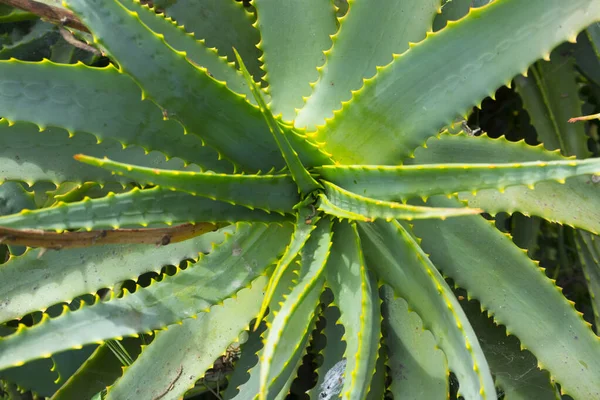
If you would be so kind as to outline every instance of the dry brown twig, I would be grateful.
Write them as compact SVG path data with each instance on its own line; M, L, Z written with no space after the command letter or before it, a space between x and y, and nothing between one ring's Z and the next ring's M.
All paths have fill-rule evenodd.
M63 8L50 6L50 5L31 0L0 0L1 3L30 12L39 16L44 20L59 25L67 26L84 32L89 32L88 28L70 11Z
M147 244L162 246L186 240L204 233L216 230L218 225L210 223L203 223L193 224L189 223L166 228L130 229L120 229L108 230L58 233L32 229L26 229L22 230L0 227L0 243L7 244L58 250L62 249L88 247L96 245L115 244Z

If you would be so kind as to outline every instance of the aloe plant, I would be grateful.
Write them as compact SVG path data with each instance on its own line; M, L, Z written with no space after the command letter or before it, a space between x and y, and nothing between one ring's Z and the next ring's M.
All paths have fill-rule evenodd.
M600 173L600 162L559 139L546 147L458 132L455 127L475 106L557 47L600 19L600 0L500 0L472 9L470 0L379 1L354 0L342 9L327 0L281 1L253 0L254 13L232 0L162 2L166 15L133 0L68 0L63 3L92 34L88 40L111 61L104 67L53 62L0 61L0 130L4 207L0 221L4 244L30 246L0 267L0 377L56 399L89 398L99 391L109 399L179 399L189 390L207 390L226 398L284 398L289 392L308 348L319 352L316 383L305 389L312 398L382 399L388 391L396 398L446 399L451 371L459 381L458 394L466 399L495 399L498 389L515 398L555 398L559 392L580 400L600 397L600 343L590 326L537 264L506 235L479 214L517 211L586 231L584 246L600 231L600 219L587 217L597 211L597 187L589 185L590 175ZM11 181L22 181L35 188L45 181L57 186L43 203L32 201L32 192ZM541 139L564 134L562 121L536 119ZM533 116L537 99L555 113L562 109L541 88L526 105ZM226 388L209 380L233 363ZM248 328L239 361L229 355ZM131 287L127 282L151 273L158 278ZM585 141L585 132L574 127L570 143ZM476 299L493 322L464 300ZM544 76L543 64L534 65L535 77ZM586 260L595 268L593 243ZM520 93L525 97L526 83L517 78ZM128 366L122 372L113 352ZM506 365L502 358L512 357L520 362Z

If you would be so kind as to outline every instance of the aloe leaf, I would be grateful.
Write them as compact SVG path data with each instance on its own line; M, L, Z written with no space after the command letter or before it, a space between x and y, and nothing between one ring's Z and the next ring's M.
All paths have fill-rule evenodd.
M231 175L208 172L196 172L165 170L134 166L105 159L100 159L77 154L76 159L85 163L107 169L116 174L125 176L138 182L146 184L159 185L166 189L179 190L197 196L206 197L244 206L251 208L258 208L278 212L290 212L295 204L299 203L298 189L290 175Z
M423 239L421 245L436 265L459 286L466 289L470 296L480 301L483 308L493 315L494 321L507 327L507 332L518 337L523 347L531 351L538 360L538 366L549 371L552 380L560 383L563 392L575 398L593 398L600 390L600 346L597 338L578 313L561 292L536 264L506 236L481 217L464 217L458 225L450 219L441 223L430 221L414 221L414 233ZM442 197L429 200L437 206L447 206L457 203Z
M277 382L290 376L282 376L281 372L291 361L295 353L302 350L298 346L309 333L308 329L311 325L316 307L324 285L323 274L330 250L331 242L331 220L325 219L319 222L315 230L302 250L298 281L280 309L276 314L270 325L260 366L260 398L264 399L268 398L269 393L277 393Z
M435 339L431 333L423 327L422 320L415 312L411 312L406 301L395 296L393 290L385 284L380 291L381 296L384 301L382 306L383 324L387 333L384 344L387 346L391 380L390 389L395 398L420 399L445 399L448 392L448 370L446 358L443 352L437 347Z
M258 312L254 329L257 329L274 297L275 293L281 290L279 286L283 283L281 281L289 267L300 253L304 247L311 234L317 226L309 220L310 216L310 212L308 208L302 208L297 214L293 233L290 241L283 255L279 260L270 278L259 313ZM284 284L287 282L284 280Z
M587 146L587 137L582 123L568 123L569 118L580 116L582 112L579 94L579 87L576 81L575 59L569 53L570 47L563 45L554 50L550 56L550 61L539 61L530 68L527 78L521 75L515 77L516 87L523 101L523 105L528 114L540 140L546 148L551 150L560 149L564 155L573 155L579 158L585 158L591 156Z
M229 173L233 168L229 162L218 160L218 154L212 149L202 145L201 139L193 135L187 135L176 121L164 121L160 109L150 102L140 100L142 92L130 78L111 66L103 68L91 68L81 64L69 65L58 65L46 60L39 63L28 63L15 60L0 61L0 115L8 120L10 124L19 121L35 123L42 131L49 127L64 128L71 135L79 133L91 133L100 141L108 140L115 141L124 146L139 145L148 151L157 150L170 157L178 157L187 162L193 162L207 169Z
M251 77L238 53L234 49L240 68L253 95L276 143L294 180L298 186L299 193L305 196L321 187L303 166L296 152L292 147L280 126L267 106L257 85L253 82Z
M274 2L266 0L258 0L252 3L256 7L258 16L255 26L261 32L261 39L259 47L263 52L261 59L264 63L262 67L267 73L263 79L269 83L268 90L272 98L270 107L276 115L281 113L284 120L291 121L295 118L295 109L303 107L303 97L309 95L311 91L310 83L317 79L317 68L325 62L323 51L331 46L331 40L330 35L334 34L337 28L334 7L330 0L309 0L303 2L301 12L296 1L290 0Z
M373 77L377 72L376 68L390 63L393 59L392 55L402 53L409 49L409 43L423 40L431 28L433 17L440 6L441 0L408 1L404 0L392 0L380 1L375 8L369 0L355 0L349 2L349 10L340 21L340 28L331 40L327 38L326 62L319 63L318 81L313 86L313 91L299 112L295 122L297 127L306 127L313 131L317 125L323 125L325 120L333 117L333 111L341 108L343 103L351 99L353 91L360 89L363 85L363 80ZM268 69L268 48L265 56ZM259 23L261 18L259 7ZM333 41L331 48L328 44Z
M2 4L0 7L0 22L3 23L17 22L22 21L34 19L39 18L35 14L6 5Z
M266 271L276 259L288 241L291 230L288 223L284 227L240 224L235 234L228 237L226 241L191 267L146 288L137 288L135 293L127 294L122 298L97 303L74 312L65 312L57 318L49 319L46 314L42 322L28 329L23 326L14 334L0 341L0 369L18 365L24 362L88 343L97 343L109 338L131 336L170 325L191 317L230 297ZM77 334L73 334L73 326L78 326Z
M405 298L423 320L424 326L432 332L440 348L446 355L450 368L456 375L460 382L459 394L470 399L486 398L495 395L494 385L487 362L473 330L453 293L436 268L406 229L396 221L389 223L379 221L372 224L360 224L361 236L369 265L376 273L379 279L391 286L397 295Z
M535 186L535 190L523 187L507 187L504 194L492 189L478 191L475 196L467 192L460 193L460 198L468 201L470 207L479 207L493 214L502 211L511 213L517 211L527 215L535 215L554 222L558 222L589 230L595 233L600 232L600 208L597 203L599 187L586 177L573 177L562 184L555 182L541 182ZM443 135L438 139L428 140L426 149L419 149L415 154L415 163L426 164L433 162L438 163L491 163L567 160L557 152L550 152L539 146L528 146L523 142L513 143L504 138L494 139L485 136L469 137L465 135Z
M0 279L11 284L0 286L0 321L8 321L38 310L44 310L52 305L63 302L69 302L81 293L94 293L103 288L110 288L123 281L136 278L146 272L152 271L159 272L164 265L178 265L182 261L188 259L198 259L199 253L208 253L214 244L222 242L227 234L233 230L228 227L216 232L210 232L189 240L160 247L143 245L107 245L81 249L66 249L58 251L49 250L40 256L40 250L31 249L21 256L13 256L0 269Z
M387 356L387 349L381 346L379 350L377 358L376 369L372 379L368 394L366 398L368 400L376 400L383 399L385 395L386 389L386 378L387 372L386 368Z
M447 218L480 213L482 210L467 208L439 208L412 206L400 203L379 200L363 196L353 193L326 181L322 181L325 188L325 193L319 195L318 209L328 214L341 218L369 222L378 219L403 219L408 220L430 218L438 218L443 219Z
M15 58L27 61L39 61L50 56L50 46L54 44L60 36L56 29L55 25L41 21L37 21L33 26L29 32L17 41L0 48L0 60L7 60L11 58Z
M315 170L321 177L338 185L349 191L368 197L389 200L403 200L416 196L427 197L437 194L448 194L465 191L474 192L483 189L494 188L502 192L506 187L517 185L526 185L531 188L536 183L548 180L554 180L560 183L571 177L586 174L600 173L600 159L589 159L587 160L569 160L526 162L499 164L484 163L478 164L422 164L414 166L324 166Z
M344 356L346 360L346 366L343 374L344 380L341 397L345 399L361 399L367 394L371 379L375 371L377 353L380 345L379 340L381 335L380 304L374 279L370 276L366 267L357 230L355 225L343 222L334 225L333 244L326 271L326 280L334 295L336 304L339 308L341 313L340 320L345 329L344 340L347 344Z
M396 164L412 154L415 148L423 143L427 137L435 135L439 129L458 115L462 115L498 87L506 83L516 74L522 72L537 59L547 55L554 46L567 39L574 40L577 33L600 17L600 0L574 0L567 4L562 0L532 0L524 4L519 0L502 0L473 10L459 23L452 23L401 55L395 55L392 63L380 70L376 76L369 80L318 134L317 140L326 142L325 149L336 156L336 161L346 164ZM470 48L469 55L458 54L458 49Z
M322 362L317 371L318 377L316 385L308 392L309 398L323 398L323 393L326 385L325 380L327 374L337 363L341 361L344 355L346 344L343 340L344 330L344 326L335 322L339 321L340 313L339 309L332 304L326 306L321 315L325 323L322 334L324 338L318 337L314 340L324 339L325 343L321 344L322 349L319 354L322 358ZM328 289L326 289L323 297L332 292Z
M461 301L462 306L479 338L480 342L495 378L496 385L500 387L506 399L519 400L537 399L542 400L558 400L556 386L551 382L549 372L538 369L536 359L529 351L520 349L520 344L517 338L513 336L508 336L504 327L495 325L491 319L482 313L478 303L473 301Z
M160 226L199 222L280 222L289 220L291 216L251 209L223 202L195 196L187 193L177 192L157 187L156 188L140 190L136 188L126 193L112 194L96 199L87 199L72 203L59 203L54 206L0 217L0 226L21 229L65 230L82 228L89 230L138 226Z
M157 14L155 10L135 0L133 1L125 1L121 3L130 10L138 13L140 20L153 32L164 36L164 40L174 49L181 52L185 52L187 60L205 69L214 78L219 81L225 82L230 90L240 94L245 95L248 100L252 100L252 96L248 86L240 72L236 70L232 63L227 63L225 57L220 57L216 49L207 47L203 41L195 40L193 33L187 33L183 27L179 27L172 19L165 18L163 14Z
M576 244L580 253L582 269L587 282L588 289L591 299L591 303L594 313L596 329L600 326L600 246L597 237L586 232L577 231L576 236Z
M433 31L438 31L445 27L449 21L456 21L468 14L473 2L472 0L443 0L440 8L440 12L436 16L433 23Z
M126 180L108 173L75 161L73 156L84 151L90 155L99 156L109 156L114 159L131 162L145 166L181 170L199 170L195 167L185 168L183 162L178 159L165 160L164 154L156 152L146 153L144 149L134 146L123 149L121 145L112 141L107 141L97 144L97 140L92 135L80 134L70 138L68 132L58 128L47 128L42 134L35 125L27 123L16 123L10 126L6 120L0 120L0 178L4 180L22 180L33 186L34 182L49 181L55 184L66 181L77 183L92 181L100 183L120 181L125 183ZM52 153L52 158L46 155Z
M215 80L204 71L187 61L185 54L170 47L161 36L155 34L141 22L136 13L128 10L115 0L69 0L68 5L94 33L95 42L100 43L119 63L121 70L133 77L143 90L143 96L157 103L168 117L182 123L188 133L195 134L216 150L224 157L250 171L267 170L281 165L277 150L268 134L267 129L259 110L240 96L227 89L226 85Z
M103 390L122 374L122 369L123 365L106 343L98 347L94 352L70 378L61 387L53 396L51 400L70 400L74 398L92 398L94 394ZM135 359L140 353L141 340L138 338L126 338L121 342L129 355Z
M52 359L45 359L35 360L21 367L8 369L0 373L0 378L17 384L21 387L32 391L40 396L49 397L54 395L57 390L64 384L65 380L71 376L83 363L90 355L94 351L95 345L91 345L77 350L72 350L64 352L58 355L54 355Z
M122 377L108 391L106 399L127 399L131 398L152 399L163 394L171 398L180 398L208 368L212 366L215 359L224 352L227 346L234 341L249 322L249 320L258 310L267 278L261 277L252 283L251 288L241 290L234 299L228 299L221 305L211 307L210 312L202 313L194 319L188 319L180 325L172 325L165 331L157 333L156 338L142 353L132 366L126 369Z
M242 2L217 0L204 0L200 2L193 0L167 0L163 7L168 15L184 26L188 32L193 32L195 37L204 41L207 47L215 48L231 62L236 60L232 49L236 48L247 63L248 69L256 82L260 81L264 72L260 69L261 64L259 60L261 53L257 46L261 38L260 33L253 25L255 18L251 13L245 10Z
M269 313L264 319L264 323L261 323L258 328L253 330L250 334L250 338L258 341L258 343L250 344L251 355L243 352L247 349L242 349L242 355L235 368L231 378L230 383L225 393L224 398L228 399L245 400L255 400L260 386L260 360L264 351L262 336L263 336L267 325L271 324L276 314L282 306L286 296L290 293L298 276L299 265L296 262L292 267L287 269L282 276L280 283L277 287L269 305Z

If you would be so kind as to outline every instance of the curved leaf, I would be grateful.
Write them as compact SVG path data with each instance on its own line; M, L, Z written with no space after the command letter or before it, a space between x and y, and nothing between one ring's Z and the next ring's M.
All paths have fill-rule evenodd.
M415 148L458 115L462 115L499 86L508 82L516 74L524 71L535 60L546 55L554 46L567 39L574 40L577 33L600 18L600 0L573 0L566 3L562 0L531 0L524 3L519 0L501 0L471 11L460 23L452 23L401 55L395 55L393 62L379 71L377 75L367 82L326 126L318 132L317 140L326 142L325 149L333 154L338 162L357 164L396 164L412 154ZM469 48L469 55L461 54L460 49Z
M444 219L448 217L455 217L464 215L477 214L482 210L466 208L438 208L413 206L395 202L383 201L362 196L356 194L343 189L326 181L322 181L325 188L325 194L319 194L318 209L328 214L341 218L347 218L353 220L370 222L376 219L383 219L390 220L395 218L408 220L430 218L437 218Z
M179 190L197 196L205 197L253 208L260 208L266 210L278 212L290 212L295 204L299 202L298 190L292 178L288 175L231 175L208 172L193 172L169 170L163 170L134 166L105 159L99 159L77 154L76 159L85 163L107 169L116 174L126 176L140 183L155 185L159 185L166 189Z
M52 207L38 209L0 217L0 226L21 229L65 230L83 228L87 230L106 228L118 229L122 227L143 226L159 226L201 222L282 222L291 219L291 216L250 209L211 199L194 196L188 193L176 192L158 187L140 190L136 188L128 192L116 194L110 193L105 197L94 199L87 199L72 203L58 203Z
M291 231L288 223L284 227L257 225L240 225L236 232L208 255L203 257L193 266L146 288L137 288L136 292L117 299L97 303L74 312L65 312L60 316L50 320L46 314L41 323L27 329L22 324L16 333L0 340L0 369L22 364L28 360L42 357L88 343L101 342L105 339L126 336L134 336L140 333L170 325L191 317L233 295L263 273L279 255L288 241ZM78 327L77 332L73 330L74 325Z
M323 125L326 119L333 117L333 111L341 108L342 103L350 100L353 92L363 87L363 79L373 77L377 72L376 68L390 63L393 59L392 55L402 53L409 49L409 43L421 41L430 29L436 11L440 6L441 0L391 0L379 1L375 7L369 0L355 0L349 2L349 10L340 21L340 28L332 38L332 46L325 52L326 62L320 62L318 80L313 86L313 91L299 111L295 121L296 127L307 127L313 131L317 125ZM327 45L331 42L327 37ZM269 55L267 48L265 56Z
M185 320L181 325L172 325L165 331L157 333L156 338L142 353L130 368L125 369L123 376L108 391L106 399L154 399L162 395L171 398L180 398L213 363L238 336L247 325L250 319L258 310L266 282L265 277L260 277L252 283L252 287L240 291L234 299L228 299L221 305L211 307L210 312L200 314L194 319Z
M334 225L333 245L326 269L326 280L334 295L336 304L339 308L341 313L340 320L345 329L344 340L346 344L346 349L344 355L346 361L343 387L341 393L342 399L361 399L367 394L375 368L381 330L379 313L380 301L377 295L377 287L374 280L370 275L366 267L357 230L355 225L343 222Z
M495 322L506 326L508 333L516 335L520 340L523 347L529 349L538 359L538 366L549 370L552 379L560 383L562 391L576 398L594 398L600 391L600 342L589 327L561 292L536 264L506 236L481 217L464 217L458 225L450 219L441 223L434 221L415 221L414 233L423 239L421 245L436 265L459 286L465 288L470 296L479 300L483 308L493 315ZM458 203L449 199L436 198L429 200L435 205L446 206Z
M397 222L388 223L379 221L372 224L360 224L361 236L369 265L376 273L379 279L391 286L396 294L406 299L423 320L424 326L432 332L441 350L446 354L450 368L457 376L461 384L459 394L470 399L481 399L495 396L495 389L488 365L475 334L459 304L446 282L419 246L406 230Z

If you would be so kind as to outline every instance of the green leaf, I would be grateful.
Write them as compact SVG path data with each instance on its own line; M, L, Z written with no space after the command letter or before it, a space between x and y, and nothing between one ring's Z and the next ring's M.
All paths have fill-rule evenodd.
M262 114L277 145L294 180L298 186L299 191L303 197L316 190L321 188L321 185L315 181L315 180L304 167L297 154L290 144L284 132L273 116L270 110L267 106L258 87L253 81L237 51L234 50L238 62L248 85L249 86Z
M22 325L16 333L0 341L0 369L19 365L27 361L89 343L101 342L106 339L129 336L170 325L191 317L230 297L266 271L281 253L291 234L290 224L284 226L246 225L238 224L236 233L228 237L225 242L202 258L193 266L146 288L138 287L135 293L127 294L122 298L97 303L74 312L65 312L57 318L48 319L47 314L40 323L28 329ZM77 332L73 332L73 326L78 326Z
M515 400L528 400L532 399L547 400L558 400L556 386L551 382L549 372L538 369L536 359L529 351L520 349L520 344L517 338L513 336L508 336L504 327L498 326L482 312L478 303L473 301L461 301L462 306L479 338L480 342L495 378L495 382L502 390L506 399Z
M257 10L258 17L255 26L260 31L261 37L259 48L264 52L261 59L264 63L263 68L267 73L263 79L269 82L268 90L272 98L270 107L276 115L281 114L284 120L293 121L297 110L304 104L303 98L311 93L311 85L318 77L316 69L325 62L324 51L331 47L331 37L337 30L334 6L330 0L307 0L302 3L301 13L297 2L292 0L275 1L263 0L255 0L253 4Z
M448 21L456 21L464 17L469 11L472 5L473 1L471 0L443 0L440 13L436 15L433 24L433 31L439 31L447 25Z
M464 217L458 224L450 219L441 223L434 221L414 221L414 233L423 239L421 245L436 265L459 286L466 289L470 296L479 300L483 308L493 315L494 321L507 327L507 332L518 337L523 347L529 349L537 358L539 367L549 370L553 380L560 383L562 391L576 398L593 398L600 390L600 344L597 337L561 292L536 264L506 236L481 217ZM448 199L436 198L430 200L434 205L445 206L457 203Z
M263 302L257 317L254 329L257 329L274 297L276 293L281 290L282 279L289 268L304 247L311 234L316 227L309 219L309 208L302 208L296 215L296 220L294 226L294 231L290 241L283 255L279 260L271 276L267 287L265 291ZM288 284L284 279L283 284Z
M128 10L115 0L68 0L68 5L93 32L95 42L104 46L119 63L121 70L133 77L143 90L143 96L157 103L169 117L180 122L188 133L199 135L208 145L214 148L224 157L240 165L244 170L254 172L282 166L281 159L268 133L268 129L262 118L260 111L241 96L230 91L224 83L218 82L186 59L185 54L170 47L161 36L155 34L141 22L136 13Z
M7 60L11 58L15 58L26 61L39 61L50 56L50 46L54 44L60 36L54 24L41 21L36 21L30 31L17 41L9 45L2 46L0 49L0 60ZM1 16L0 21L2 21Z
M477 209L463 208L438 208L413 206L395 202L383 201L363 196L353 193L326 181L322 181L325 188L325 193L319 195L318 209L328 214L341 218L370 222L376 219L403 219L408 220L430 218L437 218L444 219L448 217L453 217L480 213L482 211Z
M228 88L233 91L240 94L245 95L248 100L252 101L252 94L242 75L235 68L232 63L227 63L225 57L220 57L216 49L207 47L204 41L194 39L193 33L187 33L183 27L180 27L171 19L164 18L164 14L157 14L154 9L149 8L147 5L143 5L137 1L124 1L120 4L137 13L139 18L150 30L157 34L163 35L166 43L174 49L181 52L185 52L187 60L205 69L214 78L219 81L225 82Z
M313 85L313 91L299 112L295 122L297 127L306 127L313 131L317 125L323 125L325 120L333 117L333 111L341 108L343 103L352 99L352 92L363 87L363 80L373 77L377 72L376 68L390 63L393 59L393 54L400 54L409 49L409 43L422 41L430 29L435 14L440 5L440 0L427 0L416 2L401 0L386 0L378 2L375 8L370 1L351 1L346 15L340 19L340 28L331 40L327 37L327 45L333 41L331 48L325 52L326 61L314 66L319 66L318 81ZM266 63L268 68L268 49L265 50ZM296 51L295 46L288 46ZM259 23L261 18L259 7ZM268 75L270 81L271 71Z
M361 236L368 264L376 273L379 279L392 287L397 295L405 299L423 320L424 327L432 332L440 348L446 355L450 368L460 380L460 394L466 398L477 399L495 396L494 384L484 355L469 322L448 285L424 252L402 225L395 221L388 223L379 221L372 224L360 224Z
M600 327L600 246L598 242L598 237L585 232L579 231L575 235L575 239L580 255L582 270L587 282L587 286L591 299L591 303L594 313L596 327Z
M576 80L575 60L569 53L571 47L564 45L554 50L550 56L550 61L539 61L530 68L527 78L521 75L515 77L516 87L523 101L523 105L528 114L540 140L546 148L551 150L560 149L563 154L569 156L573 155L579 158L585 158L590 156L587 144L587 138L583 123L569 123L568 119L582 115L582 110L579 95L580 88Z
M371 382L368 394L366 398L368 400L376 400L383 399L386 391L386 382L387 370L386 366L387 360L387 349L382 346L379 349L377 358L376 369Z
M279 222L290 220L291 216L257 210L251 210L245 207L233 205L228 203L195 196L189 194L156 187L142 190L135 188L129 192L117 194L110 193L103 198L89 199L72 203L58 203L54 206L0 217L0 226L21 229L65 230L82 228L89 230L108 228L160 226L199 222Z
M412 166L361 166L357 165L341 166L324 166L315 170L321 177L338 185L349 191L368 197L389 200L403 200L417 196L426 198L436 194L448 194L464 191L475 192L482 189L494 188L502 191L507 187L517 185L526 185L530 187L541 181L552 180L562 183L569 177L586 174L600 173L600 159L589 159L587 160L571 160L524 162L500 164L483 163L479 164L464 163L460 164L423 164Z
M179 190L197 196L205 197L253 208L260 208L266 210L278 212L291 212L293 206L299 202L298 190L293 180L289 175L246 175L238 174L234 175L220 174L209 172L194 172L158 169L134 166L105 159L100 159L77 154L76 159L85 163L107 169L116 174L124 176L143 184L159 185L166 189Z
M166 331L158 332L153 342L146 348L132 366L126 369L122 377L108 391L106 399L154 399L162 394L171 398L180 398L208 368L210 368L217 357L224 353L228 345L234 341L248 324L250 319L258 310L267 278L260 277L252 283L251 288L241 290L235 299L229 298L221 305L211 307L210 312L200 314L194 319L185 320L181 325L171 325Z
M309 397L318 399L322 392L326 374L339 362L341 361L344 355L346 344L343 340L344 330L344 326L335 322L339 321L340 313L339 309L333 305L326 306L321 315L326 325L323 329L322 336L317 336L314 340L321 340L326 343L321 344L322 350L320 351L319 358L322 358L322 362L319 366L317 370L318 377L316 385L308 392ZM332 297L330 289L326 289L322 297L326 297L328 294Z
M361 248L361 244L355 224L342 222L334 225L333 247L327 264L326 275L327 284L331 289L335 298L335 303L339 308L341 313L340 320L345 330L344 339L347 345L344 355L346 362L344 374L344 382L341 394L342 398L349 399L360 399L366 396L370 385L370 381L375 371L377 354L380 345L379 340L381 335L380 302L377 293L377 287L373 278L367 270Z
M289 379L289 376L282 375L281 371L291 362L297 352L302 350L298 346L310 332L308 328L312 326L312 321L324 283L322 276L329 255L331 244L331 220L325 219L319 222L314 232L302 250L298 282L285 300L281 308L276 314L269 328L264 350L261 360L260 385L259 391L261 399L267 399L270 392L277 393L278 381Z
M122 374L122 364L107 344L98 347L85 363L81 367L53 396L51 400L70 400L76 398L91 398L94 394L103 390ZM138 338L125 338L122 343L128 354L134 358L138 356L141 350L141 340Z
M551 221L570 225L600 233L600 206L598 208L599 188L586 177L574 177L561 184L554 182L542 182L536 185L534 190L522 187L507 187L504 194L492 189L478 191L475 197L469 193L461 193L460 198L468 201L470 207L480 207L492 214L502 211L511 213L519 211L526 215L536 215ZM469 137L465 135L442 135L439 140L431 138L427 143L427 149L420 149L415 154L415 162L426 164L433 162L440 163L493 163L564 160L558 152L550 152L539 146L528 146L523 142L513 143L504 138L492 139L485 136Z
M326 142L325 149L335 155L336 161L346 164L396 164L412 154L415 148L458 115L463 115L499 86L505 84L516 74L524 71L535 60L547 54L554 46L567 39L574 40L577 33L600 17L600 0L574 0L566 3L562 0L531 0L524 3L519 0L492 1L488 6L472 10L460 23L453 23L414 46L401 56L395 55L392 63L380 70L376 76L369 80L318 134L316 140ZM469 48L469 54L458 54L465 48Z
M431 333L423 327L422 320L415 312L411 312L406 301L395 296L392 289L387 285L380 289L381 296L384 301L382 306L383 324L387 333L384 344L387 346L391 379L390 390L396 398L417 399L446 399L448 391L448 370L446 358L443 352L437 347L435 339Z
M198 170L197 166L186 168L181 160L177 159L166 160L163 154L154 151L148 154L143 149L136 146L131 146L123 149L121 145L113 141L107 141L97 144L97 140L90 134L78 134L72 137L64 130L57 128L47 128L42 134L35 125L27 123L16 123L10 126L6 120L0 120L0 180L19 180L27 182L31 187L35 182L49 181L55 184L66 182L80 183L90 181L101 183L119 181L125 183L126 179L113 176L109 173L77 162L73 159L74 155L82 152L99 157L108 156L114 159L131 162L150 167L180 170Z
M0 285L0 322L19 318L33 311L43 310L57 303L68 302L82 293L94 293L103 288L111 288L125 280L134 279L146 272L152 271L159 272L164 265L178 265L182 261L188 259L198 259L200 253L208 253L214 244L222 242L232 230L229 226L216 232L210 232L189 240L160 247L143 245L108 245L77 249L50 250L41 255L40 250L31 249L21 256L11 257L0 269L0 280L11 283L11 285Z
M67 65L58 65L46 60L39 63L28 63L11 60L0 62L0 111L10 124L19 121L35 123L42 131L49 127L58 127L67 130L71 135L84 132L93 134L99 141L109 140L119 146L139 145L148 151L157 150L170 157L178 157L187 162L193 162L207 169L222 172L232 172L232 164L218 159L218 155L213 149L203 146L201 139L194 135L185 135L183 129L174 121L164 121L160 109L150 102L140 100L142 92L130 78L111 66L103 68L91 68L81 64ZM91 141L86 137L85 142Z
M200 3L196 0L166 0L165 8L167 15L173 18L189 32L193 32L195 37L204 41L207 47L218 49L219 53L227 57L230 62L236 61L232 48L236 48L244 60L247 60L248 69L257 83L263 75L259 58L261 53L257 46L261 38L260 33L253 25L255 19L254 15L245 10L242 2L217 0L204 0Z

